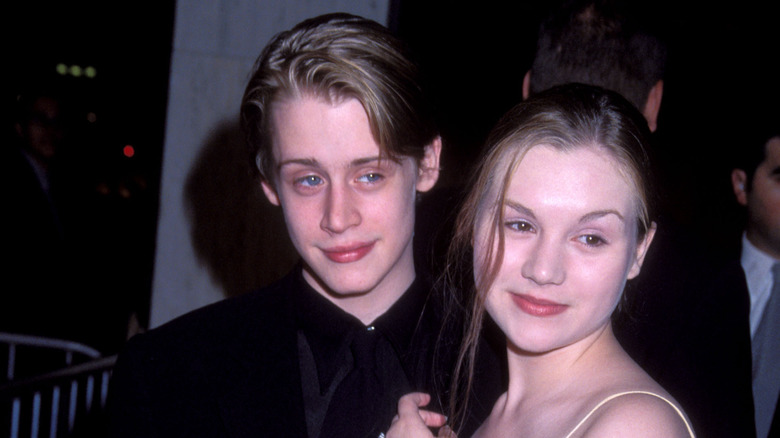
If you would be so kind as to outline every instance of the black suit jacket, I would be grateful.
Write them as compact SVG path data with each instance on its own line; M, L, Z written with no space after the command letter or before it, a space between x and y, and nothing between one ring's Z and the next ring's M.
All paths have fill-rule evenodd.
M750 337L749 328L749 300L744 275L738 262L716 259L703 252L703 246L682 229L661 223L640 275L626 292L632 300L627 312L616 314L614 325L616 336L629 354L660 384L678 400L690 418L697 436L709 438L756 437L752 394Z
M778 395L778 400L772 419L768 435L771 438L775 437L780 436L780 395ZM741 276L746 294L748 291L747 287L747 282L744 271L742 269L740 263L740 268ZM744 313L745 317L749 322L749 305ZM749 326L745 328L749 334ZM739 264L739 261L734 262ZM749 296L748 298L748 304L749 302ZM752 359L752 353L751 356Z
M261 290L217 303L195 311L148 333L132 338L119 358L113 374L109 399L112 435L120 437L166 437L189 436L226 437L260 436L305 438L307 434L298 357L294 304L288 292L296 280L291 274L275 284ZM476 416L479 423L486 417L493 402L501 392L498 356L492 356L483 368L495 367L496 373L487 373L489 383L483 382L481 394L486 396L485 410ZM438 334L436 315L425 315L430 335ZM453 362L443 361L448 369Z
M306 437L293 313L282 282L263 291L242 296L200 309L147 334L132 338L118 361L112 379L109 406L111 412L112 434L116 436L150 437L199 436L221 437L266 436Z
M64 256L64 242L54 204L39 180L32 165L20 147L4 145L0 150L0 188L2 194L4 230L3 248L8 257L2 264L2 276L8 285L0 296L0 331L55 337L66 337L61 330L66 326L60 315L69 303L63 297L63 279L67 271L63 268Z

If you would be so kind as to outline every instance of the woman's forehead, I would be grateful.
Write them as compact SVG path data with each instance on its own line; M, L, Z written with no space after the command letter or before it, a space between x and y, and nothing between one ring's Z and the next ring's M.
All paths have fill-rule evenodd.
M608 150L597 145L585 145L564 149L542 144L526 148L521 151L509 149L498 157L487 181L480 209L484 214L489 207L502 208L507 201L519 197L534 197L527 202L546 203L560 203L578 204L586 208L591 204L606 206L614 204L628 214L635 215L637 203L641 204L641 198L636 183L625 169L625 165Z

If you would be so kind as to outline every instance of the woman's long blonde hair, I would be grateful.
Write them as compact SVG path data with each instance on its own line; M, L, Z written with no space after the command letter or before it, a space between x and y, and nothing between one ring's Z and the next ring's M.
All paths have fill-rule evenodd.
M449 300L449 315L461 315L468 322L463 325L462 342L454 372L449 397L450 412L455 426L462 425L466 418L474 375L475 360L483 328L486 296L502 264L504 248L503 205L507 189L517 167L527 152L535 146L543 145L565 151L583 147L597 147L607 152L613 157L635 193L638 239L643 238L651 226L652 182L648 149L649 133L647 122L635 107L616 93L592 86L572 84L553 88L520 103L503 116L488 137L486 153L476 169L456 222L443 277ZM482 246L488 251L484 264L474 267L473 252L475 230L479 222L497 231L488 235L489 241Z

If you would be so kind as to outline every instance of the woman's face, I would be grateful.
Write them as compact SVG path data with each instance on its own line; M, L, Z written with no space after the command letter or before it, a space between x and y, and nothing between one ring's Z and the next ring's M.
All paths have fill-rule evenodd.
M505 243L502 263L486 297L486 309L506 334L509 342L521 351L541 353L567 346L597 334L607 325L622 293L626 280L638 274L647 247L652 239L652 229L643 240L637 243L636 197L632 187L620 171L618 163L602 148L585 146L568 152L560 151L547 146L532 147L519 164L511 179L503 205ZM477 219L474 254L475 272L481 272L485 265L490 234L495 232L494 242L498 241L497 230L491 227L488 211Z

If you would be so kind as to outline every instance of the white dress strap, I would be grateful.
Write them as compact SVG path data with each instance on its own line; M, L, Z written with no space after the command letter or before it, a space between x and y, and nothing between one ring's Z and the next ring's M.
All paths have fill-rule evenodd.
M565 438L569 438L603 405L612 400L621 396L633 394L644 394L656 397L664 401L670 405L681 418L685 424L688 432L691 438L695 438L695 436L691 426L688 422L683 413L676 405L666 398L658 394L647 391L629 391L613 394L603 400L594 407L574 428Z

